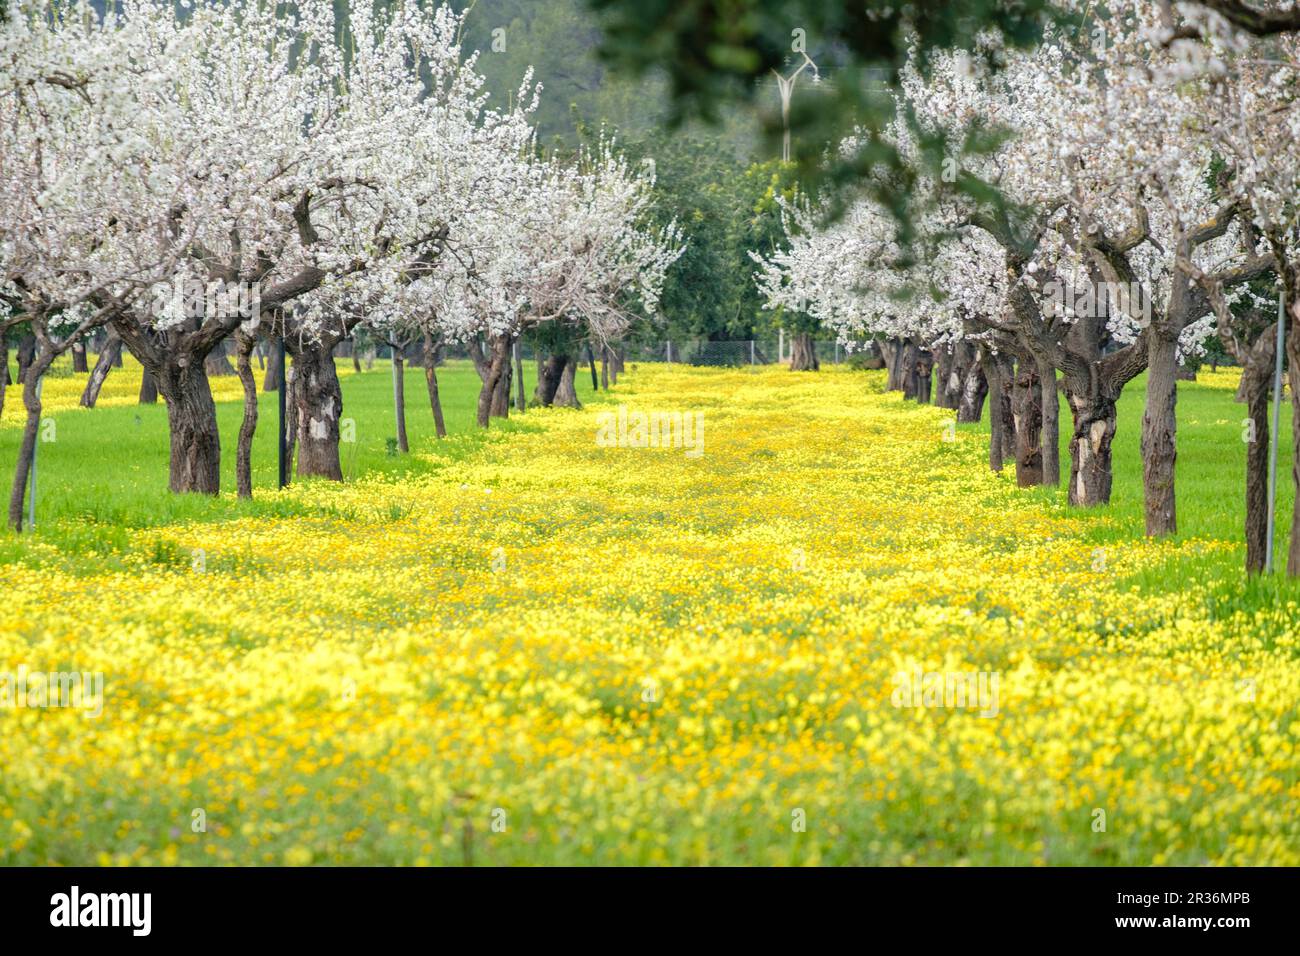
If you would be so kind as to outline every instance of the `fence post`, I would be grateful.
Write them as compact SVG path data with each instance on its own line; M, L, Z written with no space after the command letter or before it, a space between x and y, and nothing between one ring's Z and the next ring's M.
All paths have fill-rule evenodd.
M755 340L750 340L750 351L751 365L756 365L755 354Z
M672 345L671 340L667 340L666 345L666 359L667 363L672 363Z

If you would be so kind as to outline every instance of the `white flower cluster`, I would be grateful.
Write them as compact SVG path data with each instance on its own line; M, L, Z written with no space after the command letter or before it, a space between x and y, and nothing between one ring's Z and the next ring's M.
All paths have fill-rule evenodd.
M345 22L336 22L333 0L197 5L182 14L153 0L121 0L101 16L87 0L57 4L17 0L0 32L0 279L49 311L87 303L111 311L113 324L148 337L175 330L220 337L234 331L235 321L152 309L152 289L181 277L258 285L263 310L286 309L300 335L311 335L335 322L372 324L380 333L402 323L456 337L523 328L543 320L582 323L599 335L615 332L637 312L654 312L665 271L681 251L677 228L653 229L648 212L653 178L629 166L610 143L570 165L539 156L530 119L541 89L526 76L509 109L491 107L473 55L460 49L461 20L449 9L405 0L378 14L370 4L347 5Z

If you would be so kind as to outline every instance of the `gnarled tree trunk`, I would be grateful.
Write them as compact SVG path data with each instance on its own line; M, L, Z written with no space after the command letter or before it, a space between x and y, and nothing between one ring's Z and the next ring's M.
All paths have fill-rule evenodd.
M1098 387L1094 395L1074 393L1067 396L1070 403L1073 421L1073 432L1070 443L1071 467L1068 500L1072 506L1091 507L1109 503L1112 481L1111 445L1116 431L1116 400Z
M111 331L107 337L88 380L80 400L80 405L87 408L94 408L103 385L115 363L120 357L122 346L121 338Z
M1039 356L1035 359L1041 392L1042 450L1042 483L1059 488L1060 480L1059 431L1060 411L1056 371L1049 362Z
M488 429L491 416L493 403L498 391L498 387L510 364L510 340L509 336L491 336L488 343L490 356L488 360L486 374L483 379L478 399L476 420L479 427Z
M338 340L335 336L323 336L319 341L298 343L290 336L285 343L293 358L294 368L292 400L297 437L297 476L321 477L336 481L343 481L339 450L342 394L332 353Z
M1177 365L1176 358L1176 340L1157 333L1153 325L1148 344L1148 377L1141 439L1146 531L1149 536L1173 535L1177 531L1175 490Z
M39 381L53 358L38 360L34 354L33 359L28 364L22 377L23 399L26 415L8 507L8 524L14 531L22 531L24 503L36 447L42 408L39 392Z
M1035 486L1043 483L1042 406L1042 393L1035 363L1022 355L1018 360L1014 378L1012 397L1017 485L1021 487Z
M142 373L141 386L138 398L138 404L156 404L158 397L158 392L157 381L148 368L143 368Z
M278 362L274 361L267 364L263 380L263 384L262 388L263 392L272 392L277 391L280 387L280 382Z
M6 390L10 382L8 362L8 345L5 328L0 327L0 416L4 409Z
M565 367L570 359L567 355L553 355L548 355L544 361L539 356L538 371L538 380L533 399L534 405L549 406L554 403L556 394L560 386Z
M441 344L435 342L430 334L426 332L424 353L426 358L424 365L427 389L437 437L441 439L446 437L446 431L439 393L439 389L436 372L441 350Z
M160 368L155 376L158 390L167 405L170 445L169 489L177 494L190 492L217 495L220 489L220 441L215 408L203 361L197 357L183 357L177 361Z
M1271 368L1276 349L1270 348L1260 364L1249 363L1243 368L1242 387L1247 407L1248 425L1252 433L1247 436L1245 488L1245 515L1246 569L1248 573L1260 573L1265 569L1267 553L1267 494L1269 471L1270 428L1268 415ZM1271 339L1276 331L1266 331L1263 336Z
M881 341L880 346L887 370L886 391L900 391L904 390L905 342L900 339L890 339Z
M204 358L205 372L209 378L235 375L236 371L229 361L226 350L226 344L222 341Z
M513 340L508 339L507 348L507 356L499 379L493 392L490 410L491 417L508 419L511 402L511 388L513 376L513 362L511 357L513 352Z
M22 384L26 376L26 371L35 360L37 344L35 336L28 334L19 339L17 350L17 384Z
M560 407L581 408L582 404L576 393L576 376L577 362L575 357L569 355L566 360L554 395L552 404Z
M791 346L790 369L794 371L819 371L819 366L813 336L808 332L799 332L792 335Z
M962 423L978 423L982 417L983 407L989 388L985 374L982 360L977 356L969 363L961 388L961 393L957 408L957 422Z
M900 377L904 400L916 400L918 387L918 348L912 340L907 339L902 349Z
M255 337L241 331L236 333L236 368L243 390L243 412L237 444L236 477L238 497L252 498L251 451L258 419L258 396L256 383L251 364L251 354L256 342Z
M915 376L915 397L918 403L927 404L931 403L934 360L933 354L928 349L918 348L916 353Z

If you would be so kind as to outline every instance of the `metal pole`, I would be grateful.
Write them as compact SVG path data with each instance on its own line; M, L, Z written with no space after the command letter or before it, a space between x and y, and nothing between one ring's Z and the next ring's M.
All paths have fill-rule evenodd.
M283 489L287 483L288 464L287 455L287 429L286 425L287 397L285 343L283 334L280 335L275 359L278 379L278 417L279 421L278 442L278 488Z
M1276 509L1277 452L1280 441L1280 410L1282 395L1282 377L1285 336L1284 330L1285 320L1285 290L1279 294L1279 302L1274 380L1273 387L1272 438L1270 449L1265 572L1270 574L1273 570Z
M38 434L32 450L32 461L30 471L29 512L28 521L29 531L35 528L35 515L37 484L37 462L40 439L38 422ZM36 396L39 404L43 386L43 375L37 380L36 391Z

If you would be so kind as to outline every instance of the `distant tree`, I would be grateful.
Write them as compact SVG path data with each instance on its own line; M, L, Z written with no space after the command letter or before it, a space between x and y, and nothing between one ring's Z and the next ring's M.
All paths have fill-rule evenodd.
M901 237L911 239L914 215L912 187L919 167L936 172L952 151L943 135L921 137L916 155L905 158L885 134L895 110L886 88L895 86L912 51L923 69L931 52L959 48L993 64L998 58L991 44L975 44L980 34L997 33L1011 46L1027 47L1039 40L1046 23L1067 18L1050 0L857 0L851 4L815 0L697 0L684 17L678 5L646 3L642 0L587 0L600 16L602 59L634 76L665 74L670 92L668 119L673 123L696 117L716 121L732 104L765 99L764 126L774 150L784 131L780 108L765 85L805 54L811 54L829 83L830 95L810 99L790 117L794 148L791 155L808 187L814 178L863 186L897 219ZM824 164L824 144L839 141L852 130L864 138L864 149ZM954 189L984 200L994 193L988 184L964 175L952 183ZM961 145L965 151L984 151L984 137L967 136Z

